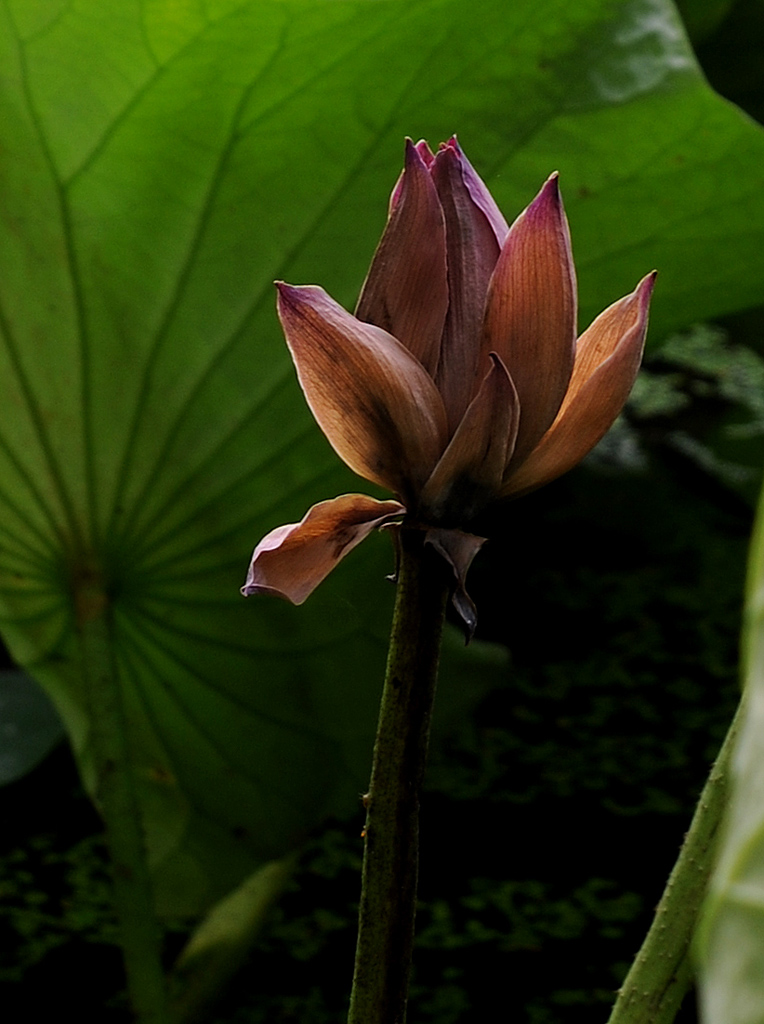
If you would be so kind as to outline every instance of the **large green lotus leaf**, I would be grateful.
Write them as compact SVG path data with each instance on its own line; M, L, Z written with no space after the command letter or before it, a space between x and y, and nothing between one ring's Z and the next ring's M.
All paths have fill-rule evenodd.
M99 589L109 598L113 651L158 888L165 910L196 909L234 884L260 860L278 855L325 815L351 806L365 780L393 589L380 578L392 566L386 537L373 537L301 608L238 597L250 549L268 528L300 518L311 502L355 487L312 422L296 384L273 311L272 279L322 283L341 301L352 304L384 221L387 195L399 168L404 133L439 141L455 131L511 218L529 201L551 169L559 168L572 223L585 319L619 296L655 265L662 270L653 319L657 332L764 300L763 133L704 84L671 6L665 2L450 0L3 0L0 13L0 608L4 635L16 659L44 683L64 716L87 783L96 779L75 623L76 596ZM465 688L488 671L477 656L458 664L445 657L445 673Z
M764 496L762 492L750 554L743 641L744 697L739 731L732 757L730 795L715 868L702 918L698 944L702 959L701 982L703 1017L705 1024L760 1024L764 1017Z

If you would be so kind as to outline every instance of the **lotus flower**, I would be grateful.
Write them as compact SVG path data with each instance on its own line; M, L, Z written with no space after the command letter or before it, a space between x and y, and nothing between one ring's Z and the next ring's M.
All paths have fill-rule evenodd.
M489 503L520 496L556 478L579 462L608 430L630 393L641 359L655 274L646 275L633 292L613 304L576 340L577 292L568 227L555 173L510 227L454 137L433 154L426 142L406 143L405 167L391 195L388 221L352 316L319 287L278 284L278 312L305 397L314 416L335 451L355 473L395 494L396 500L381 501L361 494L345 495L314 505L301 522L273 529L255 548L243 594L272 593L299 605L349 551L374 529L396 522L426 530L426 539L449 561L455 576L454 602L471 632L475 611L463 588L467 570L484 539L468 532Z

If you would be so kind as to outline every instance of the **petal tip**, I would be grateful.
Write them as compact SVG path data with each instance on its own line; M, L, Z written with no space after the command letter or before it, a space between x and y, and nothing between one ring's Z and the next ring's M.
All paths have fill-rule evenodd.
M277 290L277 311L280 315L286 312L300 316L304 316L308 311L321 309L326 315L329 304L333 307L337 306L320 286L314 285L292 285L282 281L275 282ZM287 341L289 345L289 335Z
M281 280L277 280L274 282L277 292L277 301L289 301L294 298L297 290L297 286L293 286Z
M268 594L273 594L276 592L271 588L253 583L248 583L240 588L241 595L246 598L259 595Z
M302 604L308 595L303 596L292 594L286 591L262 582L256 582L255 578L257 571L254 564L250 567L247 580L240 590L241 595L245 598L260 596L272 596L288 602L296 606Z
M421 139L415 144L413 144L413 148L419 156L427 168L429 168L434 160L434 155L426 139Z
M651 295L657 279L658 274L658 270L653 270L644 277L639 283L637 287L640 292L649 298Z
M655 285L658 272L653 270L642 278L639 282L631 295L632 301L636 301L639 316L646 319Z
M404 172L409 170L414 166L427 170L433 158L426 140L420 140L415 144L410 137L406 137L405 143L404 160Z
M562 209L562 200L559 182L559 171L554 171L547 179L538 194L529 207L529 211L545 211L550 208L556 212Z
M422 139L415 143L406 135L404 149L404 167L392 191L388 206L389 215L391 215L400 201L404 188L407 173L413 175L420 171L427 172L432 164L434 157L426 140Z
M303 303L300 297L300 287L291 285L283 281L276 281L277 296L276 305L278 315L286 331L286 323L296 315L299 315Z
M548 177L535 197L518 218L518 221L525 220L529 226L533 225L533 230L557 228L562 229L568 238L566 247L570 247L566 216L559 182L559 175L556 170Z
M446 160L451 162L446 166L460 166L462 162L462 155L457 143L455 146L450 139L448 142L440 144L434 158L436 165L442 165Z

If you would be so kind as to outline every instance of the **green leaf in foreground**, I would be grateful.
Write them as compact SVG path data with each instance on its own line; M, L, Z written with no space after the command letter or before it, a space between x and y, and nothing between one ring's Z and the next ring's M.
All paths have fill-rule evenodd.
M379 234L406 133L438 141L456 131L509 217L522 210L552 169L559 169L572 227L585 321L658 266L654 333L764 301L760 241L764 227L764 134L707 88L670 4L661 0L482 3L479 16L460 0L221 0L181 5L165 0L3 0L0 12L0 621L13 656L44 684L66 722L87 785L96 786L91 727L75 630L77 599L98 592L110 617L112 655L159 901L164 912L195 912L293 844L328 813L347 811L365 784L393 592L380 579L392 565L385 538L367 542L302 609L238 597L253 544L272 526L297 519L312 501L358 486L343 473L304 407L273 312L272 279L319 283L352 305ZM467 693L483 667L473 660L451 675Z
M701 925L698 944L701 957L701 979L703 1024L760 1024L764 1017L764 498L760 501L749 560L743 643L744 691L741 726L732 761L731 793L716 866L710 885Z

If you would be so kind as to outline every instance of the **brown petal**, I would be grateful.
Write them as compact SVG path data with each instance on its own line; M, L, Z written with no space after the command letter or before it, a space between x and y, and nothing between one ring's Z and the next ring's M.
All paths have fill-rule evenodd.
M579 340L575 365L568 394L553 425L524 463L508 477L503 491L504 495L525 493L551 481L577 464L603 437L623 407L638 372L647 329L649 305L656 274L644 277L634 292L615 303L599 315Z
M361 476L387 488L409 500L421 488L444 449L446 441L445 415L442 401L433 382L424 369L400 342L382 329L358 321L317 286L294 287L279 282L278 311L306 399L325 436L346 464Z
M514 457L516 463L522 461L553 422L563 400L570 378L574 360L576 319L576 283L567 221L559 192L557 177L555 173L547 181L536 198L513 224L505 241L489 286L483 342L484 352L496 351L503 360L516 387L520 402L521 417Z
M403 514L406 510L396 501L382 502L361 494L347 494L314 505L300 523L278 527L265 536L255 548L245 584L241 589L242 595L268 594L282 597L296 605L301 605L345 555L375 529L391 518Z
M477 394L467 409L449 445L426 484L421 496L419 510L425 520L458 523L468 522L500 491L504 473L514 447L520 412L517 396L513 383L500 359L492 354L492 365Z
M503 245L509 229L506 221L487 187L467 158L458 143L456 135L446 144L456 149L460 159L465 184L475 204L485 215L493 231L499 246Z
M436 379L447 411L449 432L453 433L479 386L481 370L480 341L488 284L500 251L494 228L484 212L474 199L467 181L471 176L454 145L445 145L436 155L431 171L445 216L448 271L449 304ZM487 370L487 361L482 372Z
M411 140L407 138L404 173L396 189L388 222L371 264L355 313L358 319L385 329L406 346L433 377L437 365L448 300L445 223L438 195L425 162Z

